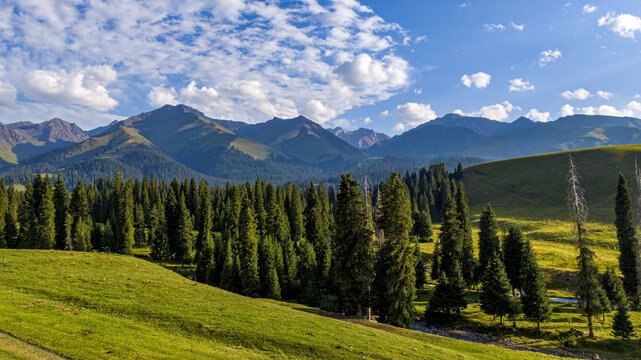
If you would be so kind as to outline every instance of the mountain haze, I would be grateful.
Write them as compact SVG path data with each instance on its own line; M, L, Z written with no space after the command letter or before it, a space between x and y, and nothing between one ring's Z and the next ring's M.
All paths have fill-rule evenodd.
M383 133L376 132L370 129L362 128L357 129L352 131L344 129L340 127L335 128L330 130L334 135L345 141L354 147L363 150L367 149L376 144L386 140L390 138L389 136Z

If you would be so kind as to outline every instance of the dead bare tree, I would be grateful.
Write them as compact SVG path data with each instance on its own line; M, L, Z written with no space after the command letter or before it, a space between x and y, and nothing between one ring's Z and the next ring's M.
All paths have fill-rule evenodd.
M593 322L593 317L601 311L601 305L599 297L600 285L598 278L598 272L595 261L595 254L586 243L584 235L584 225L587 219L588 209L584 194L584 190L581 185L582 180L572 157L573 156L569 156L569 162L567 200L569 210L570 218L575 225L577 232L577 245L579 252L577 259L578 263L579 273L577 279L577 294L584 314L588 318L589 337L594 339Z

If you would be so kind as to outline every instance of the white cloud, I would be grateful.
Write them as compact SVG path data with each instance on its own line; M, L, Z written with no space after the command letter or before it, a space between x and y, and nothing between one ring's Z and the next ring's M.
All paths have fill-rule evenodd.
M641 117L641 103L636 101L632 101L623 108L619 109L609 105L591 106L578 108L574 108L566 103L561 109L562 116L567 116L576 114L595 115L615 116L626 117Z
M503 103L485 106L478 111L466 113L459 109L452 112L454 113L467 116L478 116L488 118L494 120L500 121L504 121L508 119L510 113L515 110L523 110L519 107L513 105L507 101L504 101Z
M460 80L462 84L468 88L474 86L478 88L486 88L489 84L491 80L491 75L483 72L479 72L471 75L466 74L462 76Z
M606 26L612 31L623 37L628 38L635 39L635 32L641 32L641 18L630 14L622 14L618 15L614 12L608 12L605 16L601 17L597 22L598 26Z
M549 49L551 50L546 50L541 52L540 54L539 61L539 66L543 67L550 63L551 63L562 57L562 52L558 49L553 50Z
M385 110L381 112L381 116L383 117L387 117L389 115L389 111L387 110Z
M10 1L9 6L0 9L0 48L6 56L2 59L8 75L1 81L17 85L20 93L37 100L68 106L75 104L105 111L116 108L118 101L134 108L144 101L158 101L158 86L176 91L175 100L182 102L180 91L191 79L219 94L210 108L217 116L251 122L264 121L267 113L289 114L305 107L310 99L316 99L339 115L352 108L388 99L410 83L411 66L397 50L407 36L410 47L426 37L411 35L397 24L387 22L359 0L275 2L235 0L136 1L84 2L81 7L73 0ZM87 70L87 64L103 64L117 71L117 79L98 83L102 88L85 84L74 87L64 80ZM24 75L34 71L51 71L46 73L33 73L31 83L24 81Z
M399 120L394 127L395 130L402 130L415 127L419 125L437 118L437 114L433 110L430 104L425 104L410 102L403 104L396 107L393 112L394 116Z
M413 91L414 93L419 95L422 94L422 89L420 88L415 89Z
M568 104L566 104L562 106L561 111L561 116L565 117L566 116L570 116L575 114L575 110L574 107Z
M231 110L233 102L229 99L220 95L216 89L204 86L198 88L195 81L191 81L188 86L180 90L179 98L180 102L198 109L202 111L206 114L213 117L223 117L219 114L223 114Z
M548 112L540 112L535 108L529 110L529 111L525 116L530 119L535 121L542 122L548 122L550 119L550 113Z
M157 86L152 88L150 92L146 95L150 105L155 106L162 106L166 104L173 105L179 104L176 98L177 95L176 90L172 87L170 88L166 88L162 86Z
M492 31L496 30L501 31L505 30L505 26L502 24L484 24L485 29L488 31Z
M385 89L396 89L405 86L408 82L408 73L409 67L408 63L404 60L395 56L387 56L380 61L375 60L369 54L360 54L352 61L346 62L337 67L334 71L344 83L353 86L364 86L372 84L383 87Z
M510 80L510 84L509 91L512 92L521 92L525 91L534 90L534 85L532 85L529 81L525 81L521 78L517 78L515 79Z
M16 88L11 85L11 84L0 81L0 106L10 106L14 105L17 97L17 92Z
M515 30L519 31L523 31L524 29L524 24L518 25L512 21L511 23L511 27Z
M301 113L305 116L321 124L322 124L336 116L336 111L328 107L319 100L311 100L306 103Z
M603 91L597 91L597 96L603 99L609 100L610 99L615 95L611 92Z
M370 117L366 117L363 121L366 125L367 124L371 123L371 121L372 121Z
M568 90L561 93L561 96L569 100L585 100L593 95L587 90L583 88L580 88L573 91Z
M595 5L591 4L585 4L583 8L583 13L592 13L597 10L597 7Z
M110 66L104 65L90 66L81 69L77 69L69 73L65 71L35 70L28 73L26 77L25 90L26 95L32 99L70 105L79 105L100 111L107 111L117 106L119 102L110 97L106 86L117 80L117 74Z

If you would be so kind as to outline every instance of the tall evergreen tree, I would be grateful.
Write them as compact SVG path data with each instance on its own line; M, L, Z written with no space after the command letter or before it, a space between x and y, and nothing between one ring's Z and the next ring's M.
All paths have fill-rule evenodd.
M274 243L271 237L264 237L259 240L258 252L259 254L259 261L261 292L261 296L273 299L281 299L281 292L277 269L275 249Z
M364 204L363 197L358 182L352 179L350 174L342 174L338 191L336 209L336 224L334 240L334 275L342 301L349 314L351 309L356 312L356 316L362 316L363 305L369 305L370 289L373 278L374 260L374 240L372 231L368 226L367 211Z
M546 286L543 279L541 271L539 267L530 242L526 239L523 245L523 249L520 274L521 278L522 290L520 298L521 305L524 315L529 319L537 323L537 330L541 332L541 322L547 321L551 316L551 311Z
M486 313L500 318L500 324L503 325L503 317L511 312L511 309L515 309L513 304L516 300L510 296L510 284L502 262L498 253L495 253L486 267L482 282L482 291L480 296L481 302L481 309Z
M493 209L489 203L482 213L479 224L479 262L477 270L477 278L480 279L484 276L487 265L494 255L500 253L500 244L498 224Z
M165 220L165 207L161 204L156 204L153 209L150 216L150 234L151 256L153 260L165 260L171 258L171 251L167 234L167 224Z
M627 302L627 298L623 289L622 281L616 273L613 267L609 267L606 271L601 277L601 285L607 295L609 301L612 307L623 304Z
M414 221L412 232L413 235L418 237L419 241L424 242L428 242L433 234L431 219L429 212L429 208L425 208L427 209L423 211L415 211L412 216Z
M455 261L452 266L452 270L450 271L448 276L446 272L441 272L436 286L425 313L425 321L430 322L434 320L433 317L441 317L442 320L447 320L453 315L461 316L461 310L467 306L466 291L466 286L459 263ZM441 316L445 315L444 319Z
M615 223L617 230L617 236L619 244L619 265L623 278L623 286L627 295L634 303L638 303L638 299L640 294L639 287L639 268L640 264L639 253L639 244L634 223L631 195L625 178L622 173L619 173L616 198L615 212L616 216Z
M176 238L174 239L175 247L174 258L182 263L190 263L193 259L194 241L192 231L193 229L190 214L185 202L185 195L181 194L177 204L175 215L178 222L175 234Z
M374 285L378 315L385 322L398 326L409 327L414 317L414 307L412 303L415 295L415 280L414 251L409 239L409 234L412 227L411 212L411 207L408 190L399 174L394 171L384 185L381 202L380 227L384 230L385 239L379 251L376 267L376 275Z
M303 239L298 243L297 250L299 260L298 267L298 277L299 281L298 292L298 301L310 306L314 306L318 305L318 294L317 275L318 273L316 260L316 256L313 245L305 239Z
M415 246L414 253L416 261L415 269L416 283L416 289L420 297L421 292L423 288L427 283L427 275L426 271L425 262L423 258L421 249L418 241L416 241Z
M5 226L3 234L7 247L12 248L17 248L19 244L18 241L19 230L18 219L18 196L16 191L13 185L10 185L7 192L8 204L7 211L5 215Z
M55 241L55 206L53 200L52 184L48 176L41 177L39 173L34 181L33 194L33 209L35 217L34 236L32 241L36 246L33 248L46 249L51 249Z
M147 246L148 238L146 225L143 204L137 204L134 208L134 246L140 248Z
M456 208L457 216L463 235L461 249L461 256L460 261L463 277L469 288L474 284L474 277L477 265L475 257L471 222L469 216L469 211L468 204L463 183L460 182L457 189L456 196Z
M319 274L318 279L323 287L329 283L329 279L331 266L331 251L329 239L329 224L324 216L324 207L320 200L314 183L311 183L306 192L306 205L304 213L304 220L306 238L314 247Z
M634 334L634 327L630 319L628 312L628 306L625 304L621 304L618 309L613 320L613 329L612 334L616 337L625 340L633 336Z
M502 250L506 273L512 288L512 294L515 295L515 289L522 289L521 277L522 279L521 272L523 268L523 263L524 249L525 242L522 231L519 228L511 227L507 235L503 238Z
M0 178L0 248L4 248L8 247L8 243L7 239L5 235L6 233L5 229L7 221L6 219L9 209L8 196L6 187L4 182L4 178Z
M441 231L439 235L440 272L444 272L447 278L452 276L455 263L461 264L462 254L463 239L465 235L458 218L456 204L454 199L449 199L444 205L442 219Z
M134 209L132 189L132 181L124 181L120 172L117 172L114 181L112 199L113 206L110 221L113 236L111 246L112 252L131 255L134 242Z
M240 276L242 284L242 291L244 295L254 297L259 296L260 288L258 266L258 239L256 222L253 211L253 204L246 194L242 201L242 207L239 222L240 233L239 234L239 246Z
M53 196L55 211L55 249L65 249L66 239L70 229L67 223L69 196L67 191L61 174L57 174L57 179L54 185Z
M594 339L593 324L593 317L601 313L602 307L599 297L600 293L600 285L598 279L598 271L596 265L594 252L589 248L584 238L584 225L587 219L587 206L584 195L584 191L581 185L581 179L572 157L570 155L569 160L568 183L568 206L571 220L574 222L577 235L577 245L579 252L577 259L578 263L579 273L577 279L577 296L584 314L588 320L589 337Z
M198 261L200 257L200 253L205 242L210 242L213 247L213 237L211 232L213 227L211 199L211 193L209 187L205 181L201 180L197 190L196 198L197 202L196 206L197 214L198 235L195 243L196 257Z

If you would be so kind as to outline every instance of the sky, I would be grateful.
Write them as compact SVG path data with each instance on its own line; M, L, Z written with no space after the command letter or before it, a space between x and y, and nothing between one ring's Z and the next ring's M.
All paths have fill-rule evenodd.
M341 126L350 129L365 127L395 135L451 112L509 122L523 115L539 122L579 113L641 117L641 0L580 1L450 0L324 0L268 1L223 0L196 1L0 0L0 122L28 121L41 122L58 116L88 129L169 104L187 104L214 118L258 123L277 117L287 118L303 115L327 127Z

